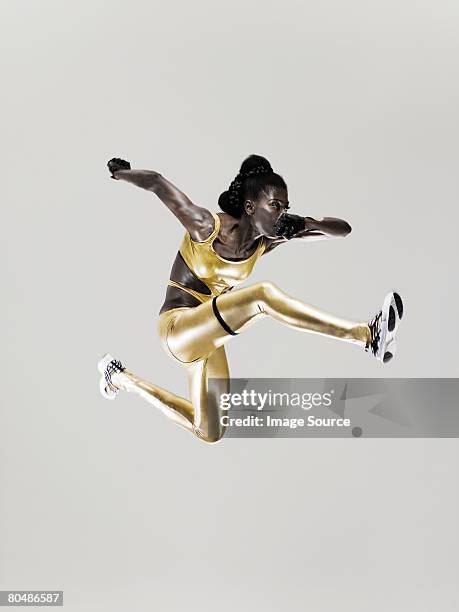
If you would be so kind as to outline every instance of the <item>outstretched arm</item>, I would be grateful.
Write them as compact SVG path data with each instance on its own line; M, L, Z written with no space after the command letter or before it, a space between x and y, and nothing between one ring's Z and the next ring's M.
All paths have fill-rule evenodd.
M278 246L287 242L292 239L313 240L321 240L334 237L345 237L351 232L352 228L347 222L341 219L330 217L325 217L320 220L317 220L311 217L303 217L296 215L286 213L281 216L277 223L277 232L278 238L270 240L264 253L268 253Z
M115 158L107 163L113 179L125 181L148 191L155 193L189 232L192 239L198 241L203 241L210 235L214 227L214 218L208 209L196 205L182 192L158 172L151 170L144 170L130 169L129 162Z
M324 238L339 237L346 237L352 230L351 226L345 221L339 218L325 217L320 220L317 220L311 217L304 217L304 230L301 230L292 237L295 238L309 238L313 236L323 236Z

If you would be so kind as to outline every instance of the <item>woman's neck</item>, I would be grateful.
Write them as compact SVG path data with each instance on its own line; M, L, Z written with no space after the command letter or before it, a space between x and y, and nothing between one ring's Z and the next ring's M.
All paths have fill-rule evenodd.
M248 215L243 214L240 219L236 219L228 225L228 237L230 240L236 251L240 253L245 253L252 250L254 242L262 235L252 226L251 219Z

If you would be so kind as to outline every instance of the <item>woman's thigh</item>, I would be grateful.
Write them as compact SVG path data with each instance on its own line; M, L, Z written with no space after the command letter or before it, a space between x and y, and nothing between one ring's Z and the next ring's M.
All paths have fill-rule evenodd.
M183 363L188 363L207 358L217 349L223 346L233 335L228 332L217 318L211 300L193 308L185 308L177 312L170 325L167 332L167 346L175 358ZM216 301L217 308L225 321L231 321L231 328L234 332L238 333L247 327L260 316L265 314L260 304L264 284L259 283L220 295Z

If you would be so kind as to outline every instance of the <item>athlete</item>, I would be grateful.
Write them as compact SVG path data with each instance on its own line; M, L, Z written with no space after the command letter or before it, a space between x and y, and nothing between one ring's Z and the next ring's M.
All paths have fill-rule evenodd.
M395 336L404 311L399 293L392 292L387 295L379 312L367 322L346 320L325 312L289 296L269 280L232 290L248 277L258 259L291 240L313 240L347 236L352 228L344 220L328 217L318 220L288 213L289 207L287 186L281 175L275 174L267 158L251 154L242 164L237 176L219 198L218 204L223 212L215 213L194 203L157 171L131 169L130 162L115 157L107 163L112 178L125 181L156 194L187 230L172 267L164 303L159 314L158 331L161 345L170 358L184 367L188 377L190 401L139 377L126 369L120 361L107 354L99 362L101 394L108 399L114 399L121 390L134 392L162 410L168 417L207 443L217 443L225 434L218 400L219 392L228 390L229 371L224 346L230 339L261 319L270 317L292 328L336 338L360 346L383 363L391 361L396 349ZM225 389L209 384L209 379L219 379L225 383Z

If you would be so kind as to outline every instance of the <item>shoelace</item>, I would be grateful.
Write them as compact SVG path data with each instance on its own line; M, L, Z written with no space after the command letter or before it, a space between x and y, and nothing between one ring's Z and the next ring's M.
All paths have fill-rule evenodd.
M371 336L370 347L372 351L373 355L376 355L379 347L381 328L382 315L382 311L379 311L371 321L370 320L369 327L371 332ZM365 349L368 351L369 346Z
M112 391L117 392L119 389L112 383L111 378L111 374L121 372L125 369L119 360L112 360L107 366L104 374L106 382L109 387Z

